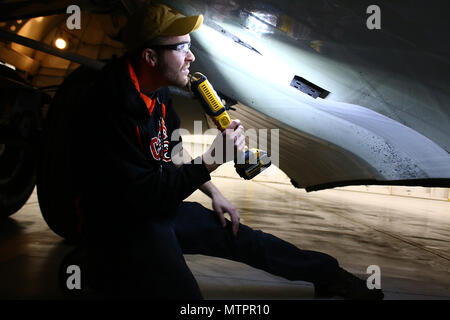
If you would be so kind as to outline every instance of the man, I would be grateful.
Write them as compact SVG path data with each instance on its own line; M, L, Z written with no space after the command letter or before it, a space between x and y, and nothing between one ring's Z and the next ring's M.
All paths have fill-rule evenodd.
M317 297L343 296L347 298L382 299L383 295L380 290L368 290L364 281L357 278L340 268L334 258L323 253L302 250L274 236L241 224L238 211L210 181L210 174L221 164L191 161L175 167L170 155L177 142L170 141L171 133L179 127L180 121L173 108L167 85L185 87L190 65L196 58L190 50L190 33L198 29L204 20L202 16L185 17L166 6L152 4L139 9L124 31L125 41L129 50L125 57L113 61L104 68L85 97L89 113L80 115L73 136L73 146L76 156L75 166L76 184L80 194L80 207L84 220L83 228L89 253L89 267L92 285L114 296L189 299L203 299L197 283L185 262L183 254L202 254L235 260L291 280L302 280L314 283ZM234 120L225 132L217 136L212 147L201 158L211 158L216 144L234 144L234 152L224 154L224 161L231 161L237 152L243 150L245 141L239 120ZM199 188L212 198L213 212L196 203L182 201ZM231 221L224 218L225 213L229 214Z

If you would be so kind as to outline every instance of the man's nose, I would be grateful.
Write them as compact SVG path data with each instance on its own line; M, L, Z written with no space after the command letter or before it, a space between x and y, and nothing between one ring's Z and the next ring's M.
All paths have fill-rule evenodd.
M186 60L190 62L194 62L195 60L195 55L191 52L193 51L189 50L186 56Z

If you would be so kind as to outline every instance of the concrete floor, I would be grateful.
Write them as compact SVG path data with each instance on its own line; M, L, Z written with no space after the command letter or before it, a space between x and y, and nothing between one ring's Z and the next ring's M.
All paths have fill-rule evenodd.
M275 235L296 245L300 248L325 252L337 258L344 268L367 279L366 269L370 265L378 265L381 270L381 285L385 293L385 299L450 299L450 202L380 195L349 191L331 190L309 193L288 184L259 181L248 181L227 177L215 176L213 181L240 211L242 223ZM0 299L40 299L65 298L58 286L58 267L63 257L72 248L46 226L40 212L35 192L26 205L17 213L0 223ZM221 259L187 254L186 259L198 281L206 299L313 299L313 288L311 284L299 281L292 282L242 264ZM198 190L188 200L199 202L211 208L209 199Z

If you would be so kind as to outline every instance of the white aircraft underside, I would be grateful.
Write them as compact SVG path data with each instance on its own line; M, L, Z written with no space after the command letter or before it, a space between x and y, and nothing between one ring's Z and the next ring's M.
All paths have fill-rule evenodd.
M251 128L279 129L279 167L300 186L311 190L343 184L387 184L401 181L405 184L413 184L419 180L450 179L450 114L448 106L449 97L448 78L449 62L426 52L417 52L390 48L366 47L359 45L344 45L320 40L319 49L312 48L309 40L293 40L278 30L271 34L258 34L244 27L237 17L221 17L223 21L211 21L207 15L204 27L192 34L194 52L196 59L190 70L205 73L216 90L239 102L236 112L230 111L231 116L242 120L246 129ZM289 85L295 76L299 76L330 92L325 98L313 98ZM258 52L238 43L228 36L220 28L235 36ZM267 151L271 151L270 137ZM175 6L179 2L168 2Z

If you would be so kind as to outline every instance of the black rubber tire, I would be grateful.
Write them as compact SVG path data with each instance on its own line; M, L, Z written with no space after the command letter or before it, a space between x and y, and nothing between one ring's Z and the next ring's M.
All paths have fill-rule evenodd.
M0 218L5 218L19 211L29 198L33 191L36 183L36 177L35 172L36 164L35 155L33 150L17 146L1 145L0 156Z
M17 112L16 105L19 96L25 92L20 88L27 83L13 70L4 66L0 65L0 76L13 80L13 83L8 80L3 80L0 89L0 122L2 130L2 135L12 136L23 143L12 143L8 142L0 143L0 219L7 217L15 213L26 203L34 189L36 182L36 175L35 173L37 156L36 147L36 143L26 143L21 136L20 128L36 132L37 120L34 113L24 110L28 108L33 109L36 105L30 105L21 112ZM4 140L5 136L0 137Z
M53 99L47 115L42 142L41 155L37 171L37 193L40 207L44 219L52 231L64 238L70 243L78 243L81 238L79 226L80 221L76 209L75 202L78 193L73 183L74 179L71 173L71 160L70 139L71 132L70 128L74 125L73 121L75 112L82 112L83 103L81 101L83 95L98 72L84 67L80 67L67 78L61 86Z

